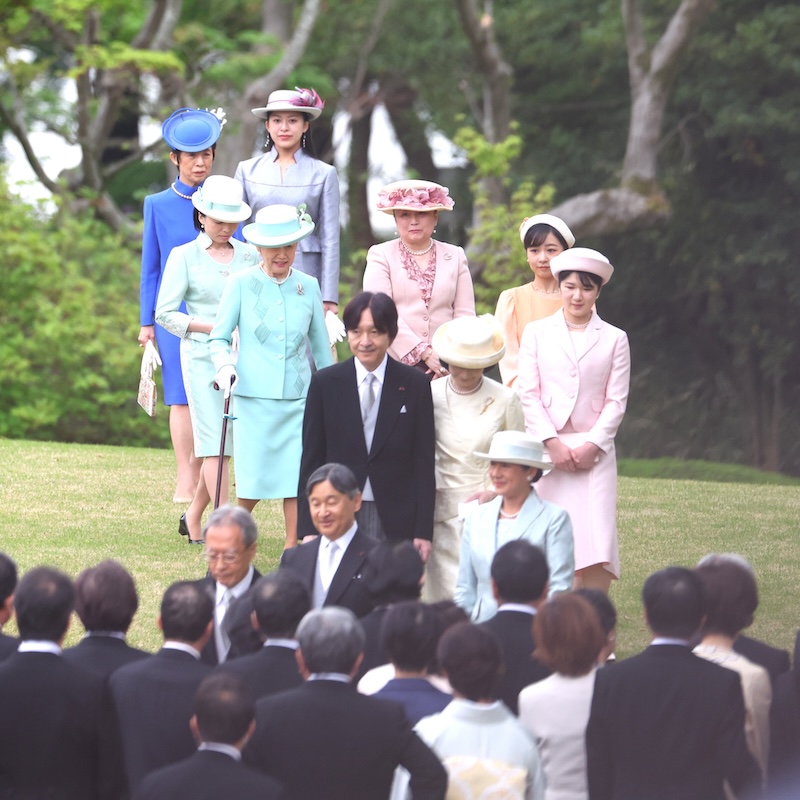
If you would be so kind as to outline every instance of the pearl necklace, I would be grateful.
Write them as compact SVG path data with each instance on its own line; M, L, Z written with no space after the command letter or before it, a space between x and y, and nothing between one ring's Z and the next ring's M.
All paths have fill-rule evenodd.
M423 250L419 251L415 251L409 248L401 238L400 243L407 253L413 256L421 256L427 254L433 248L434 242L432 239L427 247Z
M176 187L176 182L173 182L170 188L172 189L175 194L182 198L186 200L191 200L193 196L182 193Z
M508 514L504 513L501 508L499 513L500 517L506 519L516 519L518 516L519 512L518 512L514 514Z
M275 284L280 286L288 280L292 273L292 268L290 268L287 274L284 278L279 279L274 277L269 274L262 264L261 267L262 270L269 280Z
M560 288L556 288L555 290L544 290L539 288L533 284L532 285L533 291L545 295L560 295L561 293Z
M448 376L447 381L447 385L455 394L463 396L475 394L481 387L483 382L483 375L477 385L473 388L465 391L456 389L452 381L452 376Z
M585 323L581 324L576 324L571 322L565 318L565 321L568 327L573 330L580 330L585 329L590 325L591 319Z

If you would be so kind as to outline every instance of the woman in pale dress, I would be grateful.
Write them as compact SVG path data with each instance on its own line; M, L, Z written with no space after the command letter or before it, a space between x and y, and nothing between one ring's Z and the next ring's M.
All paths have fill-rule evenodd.
M525 249L528 263L533 275L533 280L526 284L503 291L498 298L495 315L502 327L507 350L498 364L503 382L507 386L513 386L517 380L519 344L525 327L528 323L551 315L561 309L561 299L558 283L550 271L550 259L575 245L575 238L568 226L559 218L549 214L540 214L523 220L519 230L519 235Z
M389 348L389 355L401 362L419 369L432 379L446 375L432 342L432 337L442 324L455 318L476 315L472 281L463 248L433 239L440 211L451 210L454 204L446 187L425 180L404 180L387 185L380 191L377 208L393 216L399 238L370 247L363 282L364 291L384 292L394 300L398 313L398 333Z
M586 599L575 594L567 593L552 598L541 606L534 618L535 657L551 669L554 674L523 689L519 696L519 720L533 737L541 754L546 781L545 800L588 800L585 734L590 712L596 670L605 642L605 637L596 611Z
M617 475L614 439L626 409L630 379L630 349L625 332L601 320L592 307L614 271L606 256L587 248L572 248L551 259L550 268L561 289L562 311L527 325L520 345L518 389L522 402L527 431L545 444L554 469L543 478L538 488L541 497L567 509L574 528L576 588L599 588L607 593L612 579L620 577L616 517Z
M189 544L202 544L202 516L215 492L218 470L222 469L220 504L228 502L228 463L232 446L229 426L222 466L219 461L223 407L223 393L212 388L215 372L208 345L208 339L224 288L230 275L258 263L258 254L254 246L233 239L233 235L239 223L250 216L250 208L242 199L242 186L236 181L226 176L211 176L192 195L195 228L200 232L195 240L172 250L167 260L158 296L156 322L171 333L181 338L180 346L181 364L192 423L195 457L203 459L199 482L191 504L179 520L179 532L188 537ZM186 313L179 310L185 300Z
M522 430L524 426L521 404L516 393L484 375L483 370L495 364L504 352L503 337L496 322L490 314L477 317L460 317L443 324L434 335L432 344L449 376L443 380L433 382L431 388L433 399L436 436L436 500L432 551L426 566L426 578L423 588L423 598L427 603L453 599L458 568L463 520L458 507L488 488L488 461L475 455L475 451L487 451L494 433L503 430Z

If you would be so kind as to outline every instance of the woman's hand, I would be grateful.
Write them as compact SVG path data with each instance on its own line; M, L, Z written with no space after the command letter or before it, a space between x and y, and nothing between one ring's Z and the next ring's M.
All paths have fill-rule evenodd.
M434 379L445 376L447 372L442 366L438 357L432 349L430 349L427 354L423 356L423 361L427 368L426 374L432 374Z
M141 326L139 334L137 338L140 346L144 347L148 341L153 341L155 344L155 340L154 325L149 325L147 326Z
M571 472L575 472L577 468L573 455L573 451L556 437L544 441L555 469Z
M413 541L413 545L420 555L423 564L427 563L429 557L432 549L432 542L424 539L415 538Z
M587 442L572 450L572 458L577 469L583 470L587 470L593 467L602 451L598 446L591 442Z

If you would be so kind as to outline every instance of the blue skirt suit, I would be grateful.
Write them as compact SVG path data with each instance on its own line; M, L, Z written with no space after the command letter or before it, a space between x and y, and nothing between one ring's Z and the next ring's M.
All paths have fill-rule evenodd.
M157 324L155 319L158 294L167 260L173 248L193 241L197 234L193 224L193 206L191 200L180 196L171 188L149 196L144 199L143 214L144 220L140 285L140 326L155 325L155 337L162 363L163 398L166 405L186 405L188 401L184 386L180 360L180 339ZM189 197L200 187L191 187L176 179L174 185L177 191ZM180 310L186 313L186 308L183 304Z
M216 371L212 361L206 333L188 330L191 319L213 323L226 284L230 275L259 263L258 251L252 245L233 240L234 256L229 264L218 263L206 252L212 241L205 233L200 233L194 241L173 249L167 260L160 287L156 312L156 323L180 338L181 365L192 422L195 455L199 457L215 456L219 454L224 399L221 391L214 390L212 385ZM225 454L231 456L232 442L232 426L228 426ZM186 312L180 310L185 304Z
M236 416L233 453L237 497L249 499L290 498L297 496L302 446L302 423L311 370L306 353L307 340L318 368L330 366L332 359L319 286L316 280L294 269L282 284L275 283L258 265L232 276L224 290L214 326L209 338L209 346L215 369L234 362L230 352L231 333L238 325L241 349L235 366L240 380L234 390L232 413Z

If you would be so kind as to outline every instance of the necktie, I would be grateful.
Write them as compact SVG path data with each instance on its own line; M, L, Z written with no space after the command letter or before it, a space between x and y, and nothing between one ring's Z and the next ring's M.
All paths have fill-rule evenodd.
M369 372L364 381L365 384L361 404L362 418L362 422L365 422L375 402L375 376Z
M335 572L335 560L339 547L338 543L334 541L328 546L327 560L323 582L324 591L327 593L332 582Z
M230 640L224 625L225 617L230 604L233 598L232 590L226 589L220 602L220 607L218 619L219 639L219 643L222 646L223 652L219 654L221 661L227 654L230 647Z

